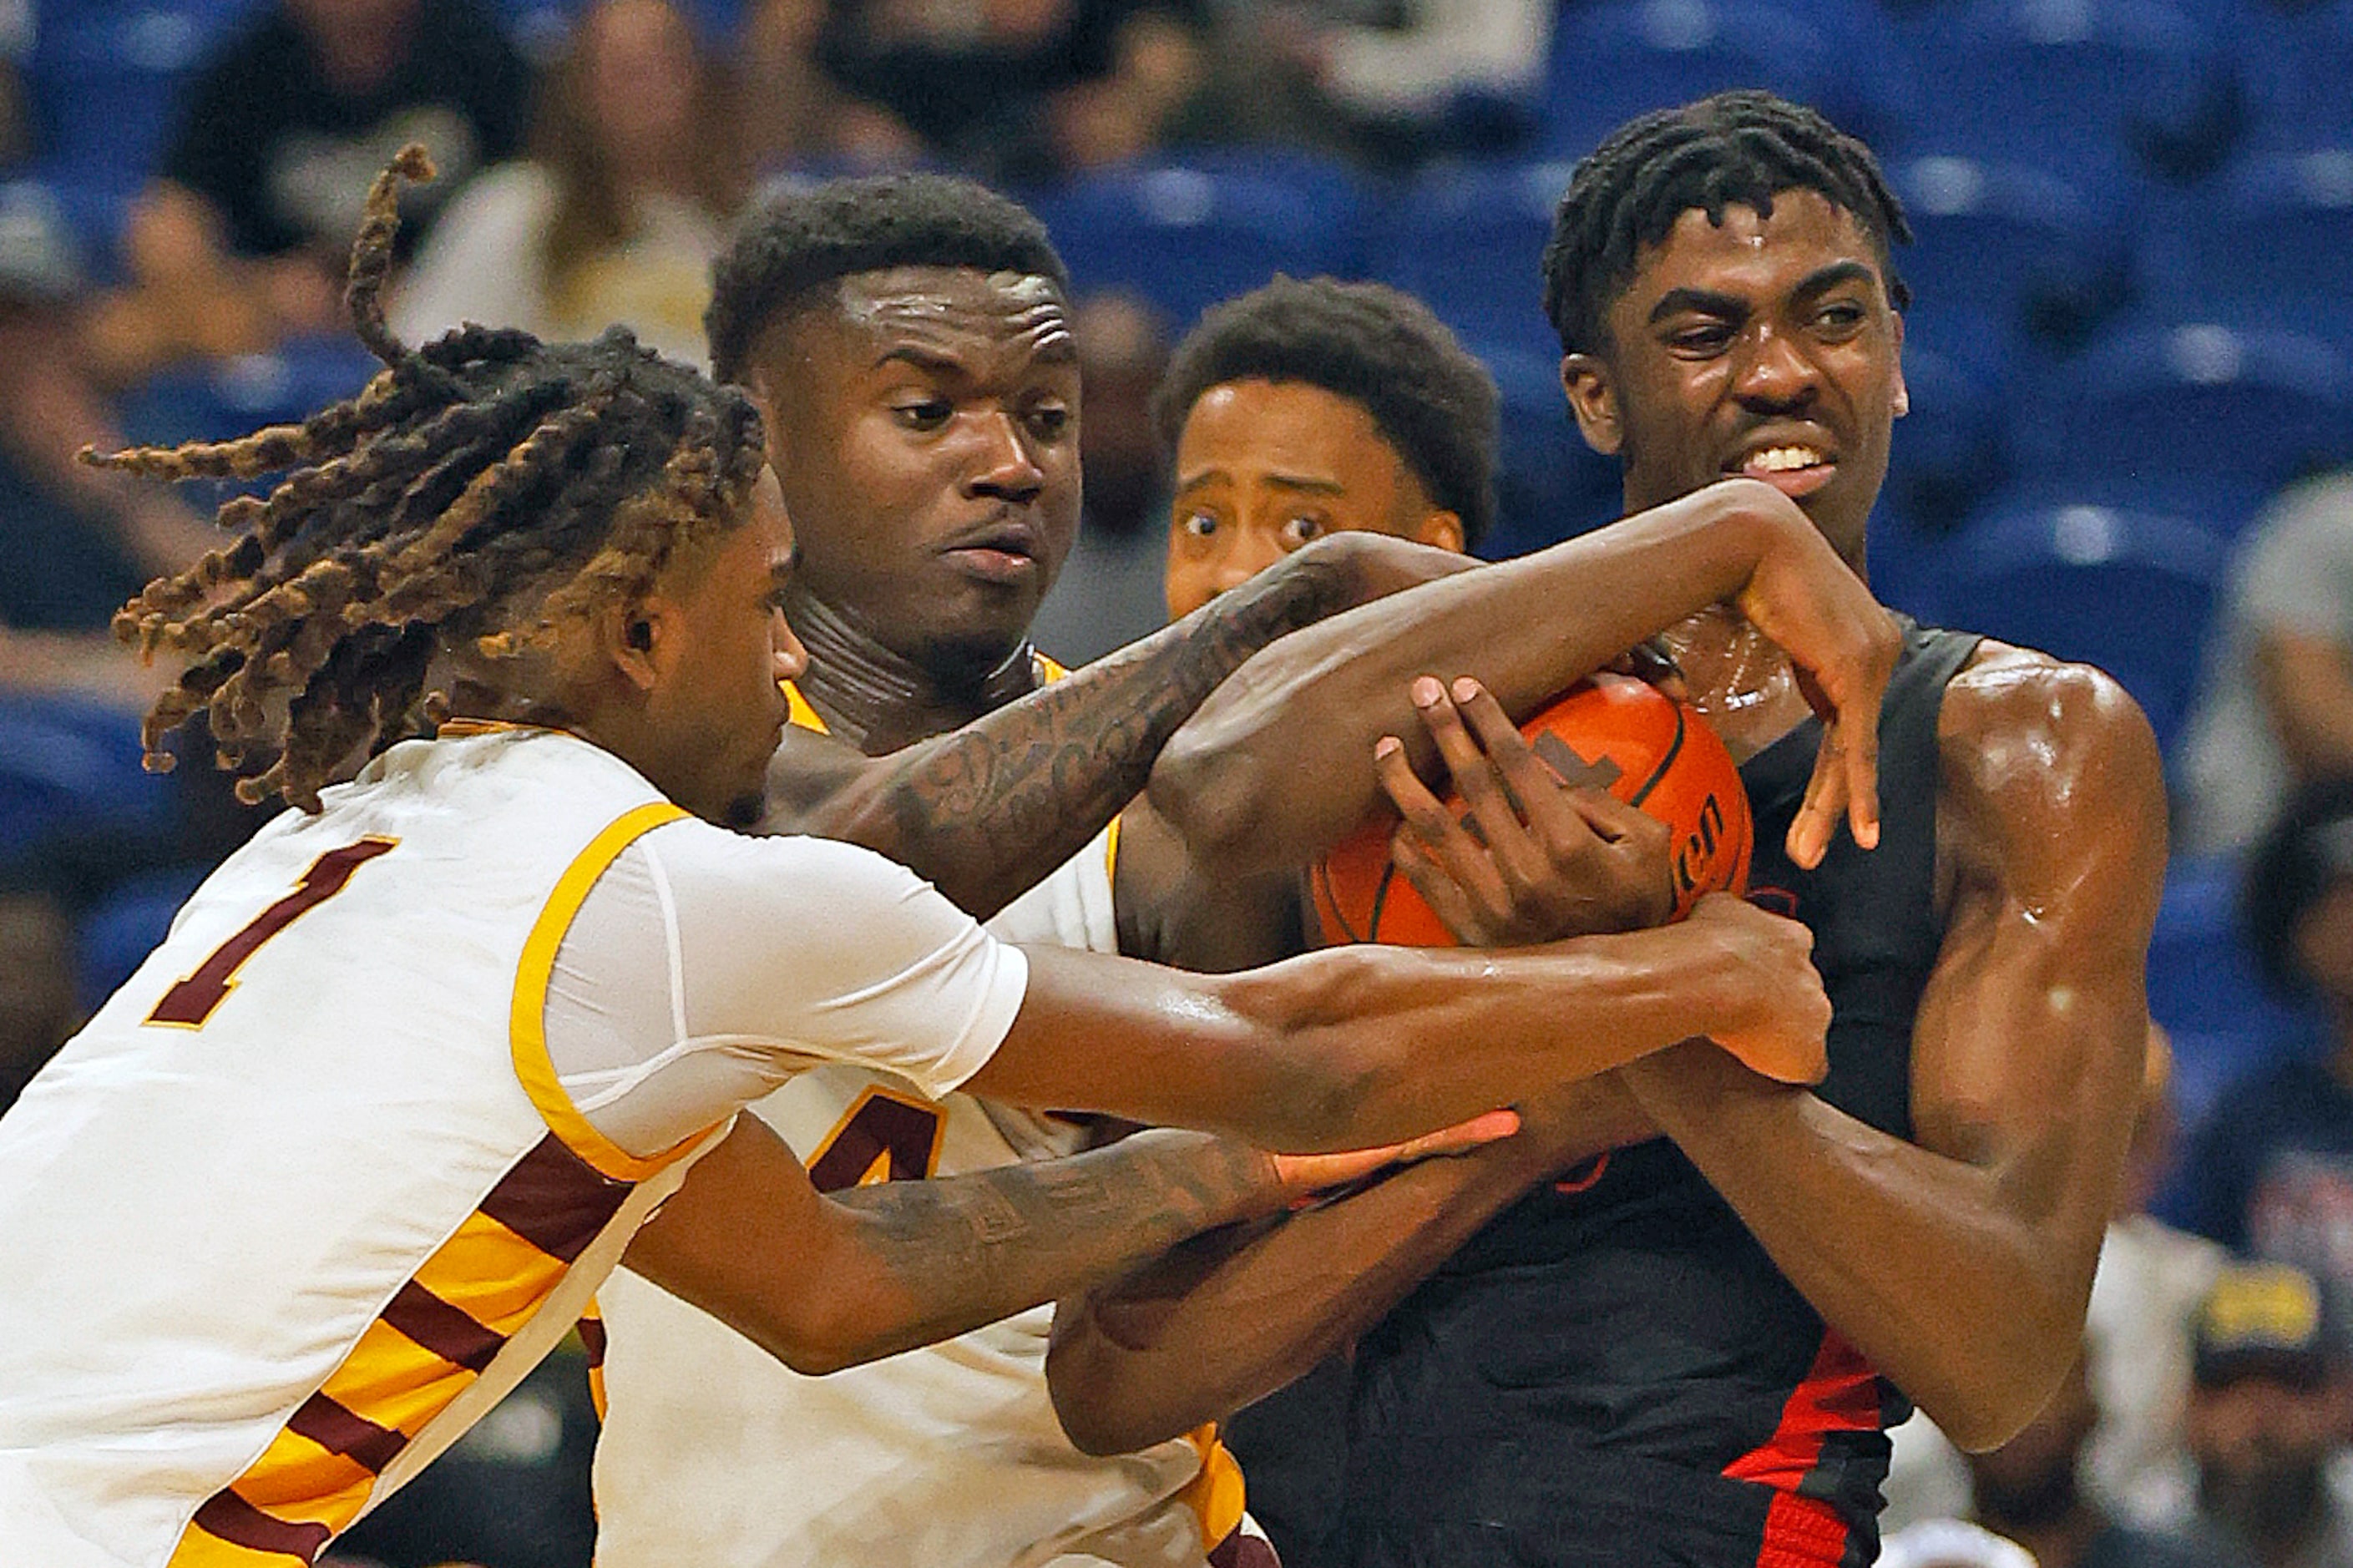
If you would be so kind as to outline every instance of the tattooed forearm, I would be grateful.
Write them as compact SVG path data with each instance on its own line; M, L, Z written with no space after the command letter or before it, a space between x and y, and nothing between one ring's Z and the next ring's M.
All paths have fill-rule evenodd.
M1242 1145L1193 1132L1147 1131L1106 1149L1060 1160L1012 1166L943 1181L888 1183L838 1194L832 1201L858 1215L882 1278L881 1289L898 1298L872 1314L878 1341L864 1352L878 1356L950 1336L1119 1275L1190 1236L1271 1208L1279 1196L1267 1157Z
M1409 579L1390 555L1346 537L1302 552L1167 628L948 734L894 752L781 826L864 844L910 867L973 914L985 919L1082 847L1141 790L1162 744L1225 677L1277 637ZM790 794L772 787L772 802Z

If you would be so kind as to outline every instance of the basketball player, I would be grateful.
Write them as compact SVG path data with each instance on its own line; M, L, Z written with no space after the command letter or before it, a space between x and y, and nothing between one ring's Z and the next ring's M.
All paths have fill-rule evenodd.
M880 752L982 718L1054 676L1026 636L1077 525L1079 391L1060 315L1061 267L1036 220L1006 199L961 180L927 176L840 182L777 202L754 216L720 265L712 316L716 365L771 407L770 446L801 552L786 603L816 656L791 692L796 720L771 776L787 813ZM689 1560L732 1564L831 1563L890 1552L931 1565L1246 1561L1240 1476L1206 1430L1112 1460L1078 1454L1056 1425L1042 1374L1049 1312L1044 1307L929 1350L819 1380L796 1376L707 1315L626 1274L603 1289L607 1414L597 1460L601 1562L608 1568ZM1340 451L1313 458L1316 514L1333 528L1377 523L1459 543L1491 510L1494 396L1483 371L1428 313L1390 289L1321 283L1282 285L1214 313L1261 342L1248 383L1219 373L1220 389L1255 395L1302 347L1271 357L1269 329L1325 346L1324 380L1346 363L1410 442L1392 442L1354 401ZM1281 957L1297 946L1296 882L1288 875L1213 892L1187 876L1180 847L1142 814L1105 828L991 921L998 933L1217 968ZM854 1066L803 1073L756 1106L825 1186L998 1166L1083 1148L1090 1127L954 1094L933 1100ZM1064 722L1105 727L1104 713L1169 696L1090 670L1055 693L1099 691ZM1639 900L1664 889L1658 865L1597 839L1596 857ZM1224 475L1189 486L1201 508L1250 525L1261 509L1232 506ZM982 537L1030 564L948 561ZM1282 392L1336 400L1300 381ZM1110 1211L1070 1223L1120 1224Z
M0 1118L0 1237L13 1283L0 1297L0 1542L44 1567L313 1561L333 1535L445 1447L551 1347L618 1258L807 1370L887 1354L1017 1311L1178 1235L1278 1206L1354 1160L1290 1167L1239 1146L1205 1166L1196 1135L1156 1132L1066 1163L821 1199L781 1141L733 1111L817 1061L882 1065L932 1096L964 1086L1014 1105L1076 1105L1305 1147L1358 1144L1477 1113L1522 1090L1704 1031L1785 1076L1819 1072L1825 1009L1794 925L1724 904L1692 925L1680 960L1715 975L1703 996L1663 991L1666 942L1597 937L1528 954L1348 954L1212 980L1100 955L1002 944L903 870L851 846L741 837L716 826L758 799L804 656L779 613L794 543L751 403L613 334L584 346L470 327L413 352L389 336L380 312L400 180L431 172L414 146L372 188L349 286L358 333L388 366L357 398L247 439L98 459L164 476L291 474L273 493L225 507L236 542L145 591L120 617L126 637L191 660L146 721L149 745L201 710L232 765L264 743L276 757L244 790L291 803L190 899L163 945ZM352 784L325 787L347 757L391 742Z
M1411 1171L1329 1211L1312 1247L1278 1228L1237 1257L1158 1269L1060 1322L1051 1372L1059 1405L1085 1447L1122 1447L1193 1412L1225 1409L1357 1339L1342 1529L1351 1563L1843 1564L1871 1560L1887 1427L1914 1398L1968 1447L1994 1446L2032 1416L2074 1356L2099 1241L2120 1170L2147 1026L2142 963L2162 873L2164 800L2154 742L2132 702L2100 672L1961 635L1910 627L1879 729L1885 816L1875 850L1839 842L1815 865L1779 851L1815 742L1797 678L1754 622L1716 610L1671 638L1700 702L1740 754L1759 823L1752 895L1809 922L1834 1005L1831 1073L1818 1091L1780 1089L1677 1048L1525 1112L1524 1148L1434 1174ZM1628 507L1653 507L1738 473L1790 495L1857 573L1894 419L1903 410L1901 290L1889 255L1905 226L1868 150L1799 105L1742 92L1633 121L1579 166L1559 207L1545 270L1572 411L1589 443L1621 458ZM1380 697L1336 659L1306 664L1278 644L1201 710L1194 732L1290 737L1290 773L1251 772L1223 747L1214 796L1186 777L1187 740L1160 759L1154 799L1217 809L1238 871L1314 817L1351 818L1366 793L1301 716ZM1452 644L1477 679L1423 698L1461 784L1526 756L1505 715L1529 712L1557 686L1537 661L1549 606L1497 572L1389 602L1391 633ZM1538 1186L1496 1219L1530 1149L1561 1158L1626 1144ZM1383 772L1409 820L1430 818L1428 794L1391 758Z

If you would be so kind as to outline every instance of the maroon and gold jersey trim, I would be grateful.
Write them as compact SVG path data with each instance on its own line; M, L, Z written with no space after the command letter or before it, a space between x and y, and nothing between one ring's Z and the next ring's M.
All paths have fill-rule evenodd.
M364 1510L378 1477L422 1429L488 1369L512 1335L528 1323L573 1263L614 1218L633 1185L598 1173L552 1131L516 1162L454 1234L406 1281L335 1369L246 1471L196 1510L167 1568L241 1568L308 1563Z

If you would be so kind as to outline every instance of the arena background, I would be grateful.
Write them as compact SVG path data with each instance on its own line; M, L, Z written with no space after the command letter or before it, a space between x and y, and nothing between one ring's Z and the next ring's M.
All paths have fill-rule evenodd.
M1283 272L1386 279L1424 297L1491 365L1504 393L1503 509L1485 554L1517 554L1612 517L1614 472L1582 448L1566 417L1535 271L1550 214L1575 159L1625 116L1731 86L1763 85L1820 107L1879 151L1917 235L1896 262L1914 291L1905 361L1913 399L1872 539L1873 585L1898 608L2101 664L2140 699L2177 770L2242 542L2281 491L2353 458L2353 5L2262 5L2253 0L1601 0L1589 4L855 4L681 0L704 55L703 113L728 115L744 195L765 184L907 163L969 169L1014 191L1047 219L1084 300L1090 533L1048 613L1050 652L1085 658L1155 624L1163 510L1141 404L1167 345L1207 304ZM161 778L139 772L136 713L152 683L102 637L106 615L187 520L68 478L57 457L85 439L218 437L301 414L364 380L368 362L347 336L264 321L234 353L124 350L107 331L142 284L137 215L208 58L235 47L272 0L0 0L0 1102L158 938L174 907L251 824L202 764ZM2242 848L2176 855L2150 963L2151 1010L2173 1037L2179 1110L2191 1125L2234 1078L2317 1038L2312 1022L2261 985L2236 918ZM579 1561L577 1402L534 1384L541 1408L488 1425L444 1469L505 1465L566 1478L495 1494L515 1545L467 1547L492 1568ZM487 0L488 15L537 72L555 72L584 4ZM462 6L471 0L299 0L311 8Z

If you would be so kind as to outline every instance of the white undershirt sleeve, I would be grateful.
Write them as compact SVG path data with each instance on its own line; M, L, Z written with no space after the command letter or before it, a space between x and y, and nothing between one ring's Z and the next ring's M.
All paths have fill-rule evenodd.
M593 887L559 948L546 1007L546 1039L558 1079L590 1124L632 1154L649 1155L723 1119L806 1068L838 1059L900 1075L934 1098L957 1088L987 1061L1009 1029L1027 989L1027 961L903 868L860 847L808 837L751 837L689 819L656 828L628 847Z

